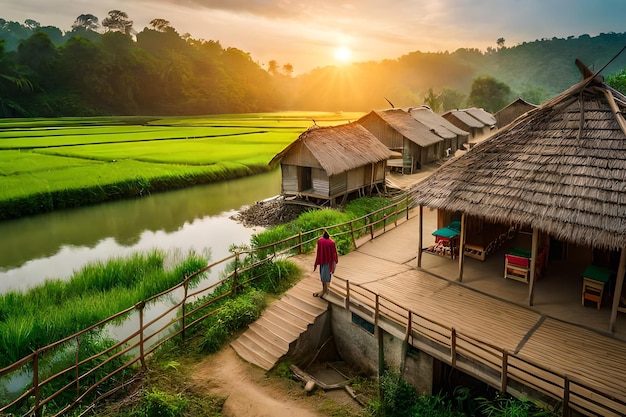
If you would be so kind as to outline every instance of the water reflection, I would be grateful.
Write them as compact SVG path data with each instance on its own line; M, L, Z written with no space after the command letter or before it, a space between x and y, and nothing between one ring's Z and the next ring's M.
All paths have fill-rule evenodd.
M47 214L0 223L0 293L12 289L24 289L48 278L65 278L75 270L92 261L157 247L162 249L186 252L191 249L201 252L211 251L213 261L226 257L231 244L248 243L250 236L258 230L247 228L229 218L241 207L280 193L280 172L276 170L269 173L235 180L152 195L138 199L113 202L95 206Z

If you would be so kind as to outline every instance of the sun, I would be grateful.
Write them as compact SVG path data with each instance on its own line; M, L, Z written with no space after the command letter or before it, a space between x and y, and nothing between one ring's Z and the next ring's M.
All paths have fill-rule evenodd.
M352 52L348 47L342 46L340 46L336 48L334 52L334 56L335 60L341 63L345 64L350 62L352 58Z

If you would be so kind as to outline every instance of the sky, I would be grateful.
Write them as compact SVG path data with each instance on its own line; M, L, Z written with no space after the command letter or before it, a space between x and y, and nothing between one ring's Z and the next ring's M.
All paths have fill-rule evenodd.
M313 0L42 0L0 0L0 18L21 23L30 18L45 26L55 26L64 31L69 30L78 15L91 13L102 21L112 9L126 12L136 31L142 31L155 18L166 19L180 35L188 33L195 39L219 41L223 48L234 47L250 54L253 60L265 68L271 59L280 66L291 64L295 74L307 72L317 67L398 58L414 51L431 52L454 51L459 48L477 48L484 51L489 47L496 47L497 39L504 38L506 47L545 38L591 35L613 32L626 33L626 0Z

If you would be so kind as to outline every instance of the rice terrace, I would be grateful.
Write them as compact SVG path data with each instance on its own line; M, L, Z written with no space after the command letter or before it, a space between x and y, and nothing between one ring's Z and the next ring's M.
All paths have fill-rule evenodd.
M361 113L285 112L178 118L130 117L69 118L55 119L0 119L0 175L4 178L0 185L0 220L65 208L85 205L210 182L250 175L271 170L267 163L302 132L314 124L322 126L342 123L357 119Z

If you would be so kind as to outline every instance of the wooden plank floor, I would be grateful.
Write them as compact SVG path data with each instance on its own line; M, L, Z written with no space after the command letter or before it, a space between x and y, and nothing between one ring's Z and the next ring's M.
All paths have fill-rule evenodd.
M336 277L347 280L393 301L400 305L434 321L459 330L476 338L534 361L557 373L593 383L603 391L626 402L626 349L625 316L619 315L616 333L607 334L608 315L605 307L602 316L595 308L585 307L580 304L580 288L576 282L559 281L558 270L537 283L538 298L541 302L532 307L526 306L528 286L520 282L503 279L501 266L493 259L488 263L466 258L464 277L470 277L461 284L455 281L458 275L458 262L427 254L423 255L424 265L431 267L435 274L428 270L416 268L418 221L415 216L406 222L369 242L363 244L355 251L341 257L337 268ZM425 245L434 224L432 217L424 220L424 239ZM341 285L341 280L333 280L333 287ZM541 294L542 287L550 290Z

